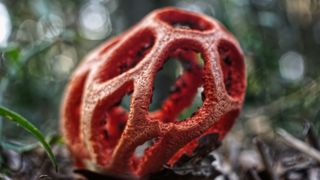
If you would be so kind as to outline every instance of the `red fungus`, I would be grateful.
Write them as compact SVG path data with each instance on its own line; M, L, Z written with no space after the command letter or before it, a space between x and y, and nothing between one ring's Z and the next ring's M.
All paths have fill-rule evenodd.
M190 154L197 147L199 138L215 132L221 140L232 126L242 107L246 87L245 68L243 56L237 41L221 24L207 16L172 8L165 8L153 12L127 32L107 42L88 56L73 74L66 90L62 108L62 129L66 142L78 166L90 168L101 172L128 177L141 177L160 170L166 163L172 166L184 154ZM185 64L182 75L176 80L172 92L164 101L161 108L153 112L149 112L149 106L152 100L153 85L156 74L170 57L174 57ZM177 116L186 108L191 105L199 87L204 87L203 96L203 105L190 117L181 121L177 121ZM125 95L132 93L129 112L119 105ZM135 154L135 149L148 141L149 145L141 157ZM199 59L203 59L204 63L200 63Z

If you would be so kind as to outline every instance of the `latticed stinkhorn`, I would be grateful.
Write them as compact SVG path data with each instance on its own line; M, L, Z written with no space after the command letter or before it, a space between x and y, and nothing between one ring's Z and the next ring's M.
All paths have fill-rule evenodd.
M222 139L232 126L243 104L246 84L244 59L237 41L221 24L207 16L172 8L164 8L153 12L128 31L108 41L88 55L73 74L67 87L62 105L61 121L63 134L67 145L78 166L94 169L95 171L130 177L141 177L160 170L165 163L172 167L182 155L192 153L197 146L200 138L208 134L215 133ZM156 74L167 60L173 57L185 64L182 75L177 79L170 94L163 102L160 109L150 112L149 107L152 98L154 82ZM181 121L177 121L177 116L186 108L191 105L199 87L203 87L202 97L203 105L192 116ZM129 112L120 105L121 100L125 95L132 93ZM152 140L152 142L140 158L134 152L138 146ZM199 62L202 58L204 63Z

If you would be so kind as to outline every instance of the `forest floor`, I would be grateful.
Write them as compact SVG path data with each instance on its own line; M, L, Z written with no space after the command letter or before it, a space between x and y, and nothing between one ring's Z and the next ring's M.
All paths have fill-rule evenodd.
M276 131L275 133L271 130L266 130L260 135L249 138L244 138L243 133L239 130L232 131L223 142L219 142L214 134L202 140L198 148L194 151L193 155L184 157L172 168L166 167L161 171L150 176L145 179L172 179L177 180L181 179L185 180L202 179L235 180L239 179L258 180L270 179L271 180L302 180L306 179L315 180L320 180L320 156L318 138L309 123L306 123L304 128L303 137L299 139L281 129ZM70 158L68 152L63 144L54 144L53 149L56 156L59 167L58 174L54 169L45 151L39 146L24 152L20 153L11 150L1 149L2 159L5 171L0 174L0 179L9 180L13 179L22 180L52 180L85 179L92 179L96 180L103 179L117 179L116 177L112 177L96 173L88 170L80 169L74 169Z

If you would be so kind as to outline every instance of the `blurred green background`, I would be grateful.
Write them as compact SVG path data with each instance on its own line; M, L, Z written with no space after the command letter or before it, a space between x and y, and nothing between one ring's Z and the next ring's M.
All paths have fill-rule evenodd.
M294 133L302 131L302 125L305 120L312 121L318 134L320 130L320 33L320 1L316 0L189 0L182 1L176 0L94 0L68 1L30 0L26 1L10 0L2 0L0 6L0 104L9 108L23 115L47 135L59 132L59 107L64 88L70 75L84 55L109 38L122 32L137 22L148 13L154 9L169 6L174 6L184 9L204 13L221 21L239 40L246 56L248 86L244 109L235 127L249 134L259 133L259 128L263 132L264 127L282 127ZM29 135L12 123L3 121L1 125L1 136L7 140L17 140L21 142L29 142Z

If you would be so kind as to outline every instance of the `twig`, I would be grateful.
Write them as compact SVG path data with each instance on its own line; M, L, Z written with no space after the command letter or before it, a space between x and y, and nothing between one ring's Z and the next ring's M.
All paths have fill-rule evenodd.
M250 175L251 179L256 180L261 180L261 179L258 174L256 170L254 169L249 169L248 174L249 172L249 177Z
M268 147L266 145L261 139L257 138L255 138L254 141L262 158L263 162L267 172L272 180L280 180L274 172L273 168L272 167L272 163L273 165L272 159L268 151Z
M318 138L317 138L313 128L312 129L312 124L310 122L306 121L304 125L305 127L305 132L307 140L315 149L319 150L320 148Z
M278 129L277 131L277 135L278 134L282 137L286 144L302 152L319 162L320 162L320 152L318 151L314 148L300 140L295 138L295 137L290 134L289 133L282 129Z
M320 174L320 168L311 168L308 172L308 176L310 180L319 180Z

